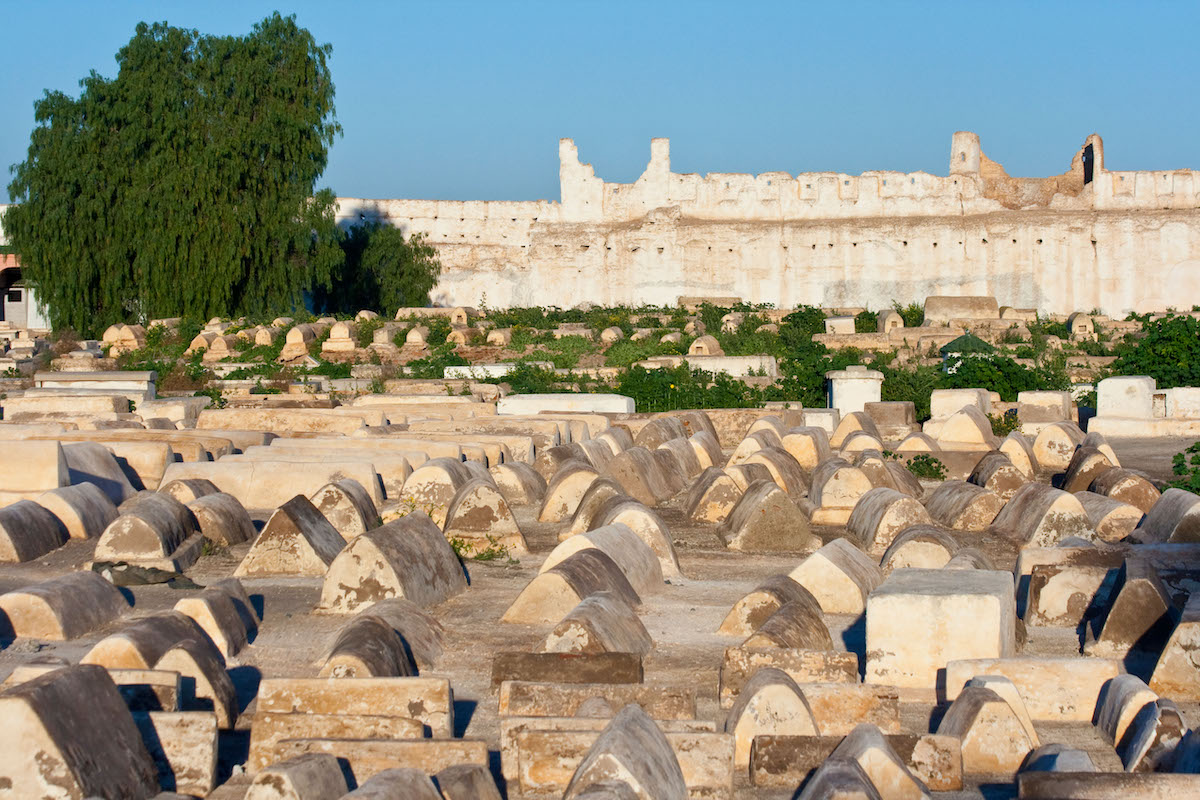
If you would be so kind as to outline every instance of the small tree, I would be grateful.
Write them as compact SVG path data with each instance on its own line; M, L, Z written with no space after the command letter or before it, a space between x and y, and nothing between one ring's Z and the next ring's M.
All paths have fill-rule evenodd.
M368 308L392 318L398 308L426 306L429 300L428 294L437 282L440 266L435 249L419 234L406 238L400 229L375 222L367 222L352 227L341 235L339 242L344 255L343 264L328 289L319 289L313 293L313 307L326 312L353 313Z

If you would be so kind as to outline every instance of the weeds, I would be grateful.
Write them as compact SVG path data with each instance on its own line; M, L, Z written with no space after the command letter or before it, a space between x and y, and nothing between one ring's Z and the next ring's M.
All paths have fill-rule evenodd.
M936 458L928 454L923 453L915 456L908 462L907 467L912 474L920 479L935 481L945 480L947 473L944 464Z

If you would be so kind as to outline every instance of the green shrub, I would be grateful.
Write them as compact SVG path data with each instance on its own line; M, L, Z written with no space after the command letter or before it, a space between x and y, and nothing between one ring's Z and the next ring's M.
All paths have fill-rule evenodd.
M865 310L855 316L855 333L873 333L878 332L878 313Z
M791 349L811 341L812 336L825 333L825 315L822 309L815 307L802 305L782 319L780 327L780 335L786 348Z
M1116 348L1117 359L1112 366L1113 373L1119 375L1145 375L1155 378L1158 389L1186 386L1200 386L1200 320L1187 316L1170 316L1154 321L1144 320L1142 324L1143 335L1139 338L1130 337Z
M444 342L432 348L429 356L409 362L406 366L409 377L425 379L444 379L444 371L447 366L464 366L469 365L469 361L456 353L453 346Z
M610 346L605 353L605 362L607 366L628 367L639 361L655 356L666 355L678 355L686 350L681 351L679 344L669 342L663 343L651 338L635 341L627 339L619 341Z
M598 345L592 341L582 336L571 335L551 340L544 345L545 349L541 353L536 352L530 356L541 356L537 360L550 360L557 369L574 369L578 364L582 356L593 353L598 349Z
M376 318L363 320L358 323L356 342L357 347L365 349L371 345L374 341L374 333L384 326L386 320L380 316Z
M726 355L735 356L766 354L781 357L786 353L786 348L781 337L778 333L766 331L761 332L757 329L768 323L767 319L760 314L748 314L733 333L725 333L718 331L715 335Z
M212 400L211 408L219 409L227 407L227 402L218 387L207 387L194 393L195 397L206 396Z
M1068 326L1062 322L1044 321L1038 318L1038 320L1027 325L1027 326L1033 336L1055 336L1065 341L1070 338L1070 334Z
M1176 454L1173 458L1173 473L1179 477L1168 486L1186 490L1195 493L1200 493L1200 442L1196 442L1183 452Z
M907 306L901 306L899 302L893 301L893 308L902 318L904 322L904 327L909 328L919 327L923 324L924 318L924 313L923 306L911 301Z
M872 363L871 368L880 370L884 375L880 398L885 401L910 401L914 403L916 419L923 422L929 418L931 412L930 403L931 393L939 387L942 375L941 371L936 367L918 365L911 368L893 368L886 365Z
M449 319L444 316L432 316L423 319L422 323L428 328L429 333L426 339L426 344L431 350L445 343L448 336L452 329Z
M316 366L305 371L300 374L317 375L331 379L346 379L351 378L352 364L345 362L334 362L322 361Z
M995 436L1002 438L1006 437L1013 432L1019 430L1021 424L1018 414L1017 409L1009 409L1002 415L989 414L988 418L990 422L992 431Z
M919 479L932 480L945 480L947 474L944 464L934 457L928 454L923 453L915 456L908 462L907 466L910 472Z
M693 408L744 408L762 406L762 392L723 373L713 374L683 364L674 368L648 370L637 365L622 373L616 385L616 392L634 398L638 412L657 412Z
M563 392L567 390L559 385L561 378L552 370L537 366L529 363L520 362L507 375L501 378L488 378L484 382L499 384L503 383L508 384L512 393L519 394L535 394Z

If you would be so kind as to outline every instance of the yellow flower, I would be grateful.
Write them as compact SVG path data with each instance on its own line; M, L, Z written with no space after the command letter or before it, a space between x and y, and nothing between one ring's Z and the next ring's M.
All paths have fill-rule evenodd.
M674 384L670 384L670 388L672 389L676 388Z

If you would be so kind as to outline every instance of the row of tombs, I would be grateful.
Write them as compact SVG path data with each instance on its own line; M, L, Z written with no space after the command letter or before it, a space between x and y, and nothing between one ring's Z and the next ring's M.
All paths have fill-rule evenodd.
M336 408L253 407L206 409L186 398L139 402L142 427L80 429L49 418L0 423L0 642L0 793L15 797L408 798L908 798L975 795L999 783L1021 798L1188 797L1200 790L1200 737L1190 726L1200 709L1200 600L1189 597L1200 573L1200 497L1120 462L1126 441L1082 430L1070 415L997 440L982 408L987 392L939 395L939 423L916 432L864 411L738 409L636 414L627 399L609 395L525 395L499 400L415 394L366 395ZM950 477L917 476L907 462L928 453L946 457Z

